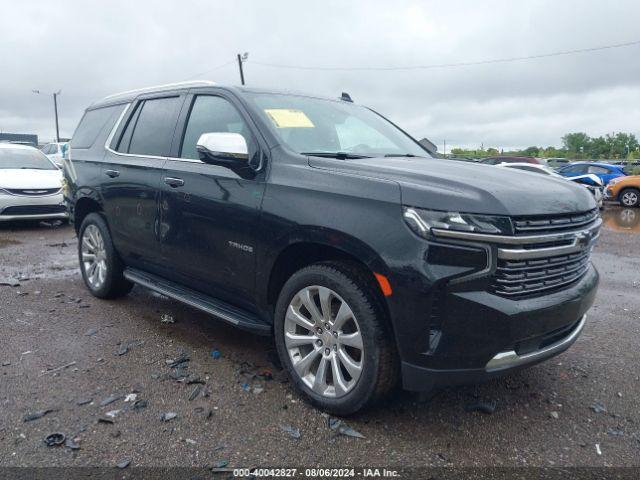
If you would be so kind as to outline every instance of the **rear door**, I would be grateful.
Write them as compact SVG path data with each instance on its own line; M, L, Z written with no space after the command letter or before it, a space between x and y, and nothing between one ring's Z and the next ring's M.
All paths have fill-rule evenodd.
M161 234L163 253L172 263L176 280L197 290L243 307L250 308L254 289L255 267L255 237L258 227L261 202L264 190L264 172L244 178L228 168L202 163L196 150L196 143L202 133L219 132L233 132L243 135L248 144L250 158L254 159L267 149L260 144L259 135L250 118L232 96L221 91L214 94L191 94L185 102L174 144L173 156L166 161L163 181Z
M101 188L104 205L115 247L127 265L143 269L152 273L160 273L163 266L159 241L159 202L163 167L170 150L179 112L185 95L173 94L165 92L161 95L150 95L142 97L130 105L128 113L121 123L106 153Z

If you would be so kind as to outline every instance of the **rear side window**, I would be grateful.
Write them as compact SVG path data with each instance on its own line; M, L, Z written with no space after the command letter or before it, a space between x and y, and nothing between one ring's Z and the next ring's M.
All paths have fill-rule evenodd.
M114 105L116 106L105 107L87 111L84 115L77 128L70 143L71 147L75 149L86 149L91 147L107 122L124 108L124 105ZM49 153L55 153L55 146L49 145Z
M137 155L168 156L177 118L177 111L180 97L172 97L147 100L140 104L129 121L119 145L118 151Z

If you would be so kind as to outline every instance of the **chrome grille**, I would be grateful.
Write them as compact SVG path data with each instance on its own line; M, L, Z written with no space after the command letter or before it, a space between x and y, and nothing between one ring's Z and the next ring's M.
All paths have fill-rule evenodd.
M567 215L560 215L540 217L513 217L512 219L515 235L529 235L536 234L553 233L577 229L588 225L596 220L599 215L598 208L585 212Z
M524 260L510 260L498 259L497 268L491 283L491 288L496 294L512 297L536 294L566 287L582 278L587 272L590 258L591 246L584 250L571 254Z
M60 192L61 188L57 188L41 189L6 189L7 192L13 195L28 196L41 196L52 195Z

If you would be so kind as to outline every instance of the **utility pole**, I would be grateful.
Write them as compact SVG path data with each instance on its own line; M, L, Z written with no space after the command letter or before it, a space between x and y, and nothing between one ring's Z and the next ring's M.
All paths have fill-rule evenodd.
M247 60L248 56L248 52L243 53L245 54L237 54L237 58L239 69L240 76L242 85L245 85L245 82L243 68L243 63Z
M61 95L61 90L58 91L53 93L54 109L55 120L56 136L56 142L60 142L59 127L58 111L57 102L57 96ZM42 92L40 90L34 89L31 91L36 94L41 94Z
M59 126L58 117L57 96L60 92L61 91L57 92L53 92L54 107L55 118L56 134L56 142L60 143Z
M444 139L443 144L443 152L445 159L446 157L446 139Z

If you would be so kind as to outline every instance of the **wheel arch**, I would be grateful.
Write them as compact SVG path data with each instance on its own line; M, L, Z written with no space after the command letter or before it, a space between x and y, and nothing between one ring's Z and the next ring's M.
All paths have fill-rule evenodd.
M273 259L264 270L264 281L259 283L267 286L260 291L261 303L272 312L275 306L279 294L285 282L297 271L309 265L324 262L332 262L349 264L359 270L370 283L372 290L390 323L389 308L379 280L378 275L389 278L389 270L382 258L369 246L360 240L345 234L325 229L307 229L290 236L280 249L268 257Z
M71 206L70 211L70 219L74 226L76 233L78 233L83 220L90 213L103 211L101 199L95 190L86 189L78 192L75 200Z

